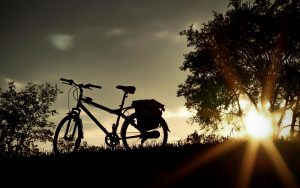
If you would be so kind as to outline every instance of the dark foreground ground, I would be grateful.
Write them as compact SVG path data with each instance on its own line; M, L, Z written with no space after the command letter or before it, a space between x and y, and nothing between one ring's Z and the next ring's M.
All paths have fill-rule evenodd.
M152 188L163 187L230 187L267 187L290 187L296 185L288 182L293 178L300 186L300 145L279 143L277 147L285 163L288 167L291 174L289 174L277 159L277 169L270 156L264 149L260 148L256 156L252 173L244 169L250 169L252 158L245 159L248 146L246 143L234 143L228 147L221 144L213 144L186 146L177 147L171 146L162 149L152 148L143 150L125 151L121 150L113 151L83 152L67 156L50 156L16 159L1 159L1 174L0 178L1 182L1 187L14 187L18 186L27 187L142 187ZM248 179L242 177L250 177L248 184L243 183ZM251 156L250 151L246 156ZM248 174L252 177L242 174Z

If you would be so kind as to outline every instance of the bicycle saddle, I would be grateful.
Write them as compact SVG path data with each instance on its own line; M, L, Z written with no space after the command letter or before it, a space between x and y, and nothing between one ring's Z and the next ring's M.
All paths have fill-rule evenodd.
M134 93L136 89L134 86L125 86L119 85L115 87L118 89L120 89L127 93L131 94L135 94Z

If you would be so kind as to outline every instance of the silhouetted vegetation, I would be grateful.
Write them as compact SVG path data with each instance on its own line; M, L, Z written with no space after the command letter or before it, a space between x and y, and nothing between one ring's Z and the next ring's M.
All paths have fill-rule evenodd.
M218 134L210 134L208 135L205 133L200 134L195 130L193 133L189 134L185 140L178 142L183 142L185 144L206 144L217 143L221 143L233 138L226 137Z
M0 155L2 156L11 157L21 155L25 156L30 155L39 154L40 150L38 147L37 142L43 142L52 141L53 133L54 123L47 120L50 116L56 115L56 110L50 109L60 91L57 87L47 83L38 85L36 84L29 83L20 91L17 90L14 82L8 82L8 90L0 93Z
M235 187L241 178L242 168L248 161L244 161L248 148L248 142L231 140L221 143L191 144L169 144L165 147L136 148L129 151L122 148L117 148L114 150L99 147L96 151L94 146L91 148L87 145L78 152L66 155L55 155L52 153L38 156L26 157L22 157L0 160L1 168L2 172L6 172L2 177L5 183L7 177L14 173L14 178L25 181L13 182L10 181L10 185L16 183L29 184L33 182L28 180L34 175L35 180L47 181L49 184L56 183L58 178L62 179L59 185L66 185L71 186L81 184L88 186L110 182L111 186L149 187L153 188L164 187L190 187L194 186L205 187ZM288 187L272 162L271 157L262 147L259 147L255 157L256 161L250 179L249 187ZM299 144L288 141L283 140L274 142L295 179L299 178L299 167L298 159L300 155ZM218 151L225 144L232 144L233 148L222 152L211 152Z
M194 109L197 113L193 118L199 125L202 130L216 132L225 126L234 131L240 131L240 120L236 121L235 117L242 117L244 113L241 103L241 99L248 99L257 110L260 106L272 114L281 114L277 122L278 134L283 125L283 120L288 110L292 111L291 135L293 136L297 126L299 126L300 74L300 3L296 0L258 0L247 2L239 0L230 0L228 11L224 14L214 12L214 18L207 23L204 23L199 31L192 26L180 34L187 37L188 47L194 48L185 57L181 70L190 72L184 84L179 85L178 96L184 96L186 100L185 106L189 109ZM228 124L222 124L225 119Z

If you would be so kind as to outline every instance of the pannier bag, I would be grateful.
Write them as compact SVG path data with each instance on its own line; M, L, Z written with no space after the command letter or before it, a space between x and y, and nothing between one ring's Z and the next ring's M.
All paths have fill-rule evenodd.
M159 123L162 113L163 110L164 112L164 105L153 99L146 99L142 100L137 100L132 102L132 106L135 108L135 111L137 115L137 126L138 126L144 130L151 130L159 127Z

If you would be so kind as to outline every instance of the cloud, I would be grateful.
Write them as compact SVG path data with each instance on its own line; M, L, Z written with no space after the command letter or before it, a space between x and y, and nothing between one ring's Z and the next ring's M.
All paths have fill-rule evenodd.
M201 30L203 26L201 25L197 22L192 22L193 28L194 29L200 31Z
M165 30L161 30L163 31L156 32L154 36L158 39L165 39L173 41L178 42L182 41L184 39L178 34L180 33L176 33Z
M120 28L116 27L114 28L113 28L107 31L105 35L107 37L111 37L120 36L124 34L125 30L124 30Z
M190 111L184 107L179 107L175 112L173 111L168 111L164 112L164 117L167 118L189 118L195 115L195 112Z
M16 81L12 79L8 78L4 78L5 82L7 83L8 82L12 82L13 81L15 85L17 90L20 90L24 88L25 87L25 83L24 82Z
M52 36L51 35L50 40L53 46L60 50L66 50L70 48L73 44L74 37L72 35L62 34L56 34Z

